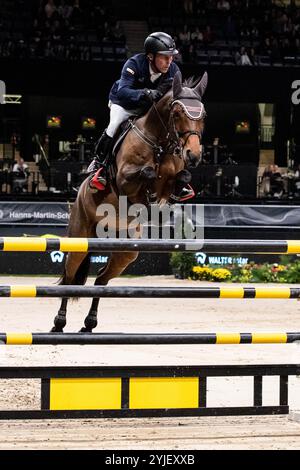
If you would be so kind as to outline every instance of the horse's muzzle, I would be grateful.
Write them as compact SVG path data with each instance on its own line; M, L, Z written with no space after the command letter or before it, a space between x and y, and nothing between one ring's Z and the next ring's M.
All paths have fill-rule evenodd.
M201 160L201 154L198 155L194 154L189 150L188 150L186 154L186 162L187 168L196 168L200 162Z

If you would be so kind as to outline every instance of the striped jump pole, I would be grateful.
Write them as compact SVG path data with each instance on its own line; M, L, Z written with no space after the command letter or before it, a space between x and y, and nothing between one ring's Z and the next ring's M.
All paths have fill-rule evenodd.
M110 286L80 286L76 285L64 286L45 286L23 285L5 286L0 286L0 297L43 297L47 298L52 297L66 297L70 298L74 297L89 298L105 297L112 298L205 298L250 299L300 299L300 288L279 286L281 287L247 287L239 286L205 287L172 287Z
M295 254L300 253L300 240L228 240L212 239L202 240L198 239L186 240L139 239L110 239L88 238L53 238L31 237L2 237L0 240L0 251L11 252L20 252L24 251L37 252L53 251L72 252L112 252L127 251L157 252L204 251L208 253L225 253L223 254L244 253Z
M277 344L292 343L300 340L300 332L291 332L287 333L275 332L237 333L233 332L222 332L218 333L200 333L196 334L192 333L180 334L153 334L105 333L88 333L84 334L80 333L0 333L0 344L7 345L143 345L198 344L200 345L209 344Z

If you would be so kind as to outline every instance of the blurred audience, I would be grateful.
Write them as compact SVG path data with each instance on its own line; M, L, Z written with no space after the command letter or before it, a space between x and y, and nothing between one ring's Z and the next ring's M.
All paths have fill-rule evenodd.
M25 25L22 39L16 39L14 30L8 32L0 41L0 57L49 59L90 60L91 56L89 49L92 45L96 45L100 42L108 42L125 45L126 39L121 23L117 20L112 11L112 7L107 7L104 0L36 0L31 26ZM1 31L1 20L0 22L0 33Z
M243 2L236 0L170 0L164 7L165 17L148 18L149 12L157 11L159 16L160 1L154 0L145 10L145 20L149 22L149 30L165 30L177 38L177 42L181 55L180 61L189 62L197 60L197 52L212 48L218 53L225 50L230 55L232 62L241 65L261 65L260 57L264 58L263 64L273 63L277 65L284 64L287 58L300 56L300 9L293 0L287 3L268 0L254 0ZM0 15L0 49L0 57L25 58L43 58L79 60L88 60L92 59L91 48L100 42L125 43L126 39L121 23L115 15L108 0L32 0L34 5L31 28L24 24L24 31L16 35L13 25L15 20L11 23L11 27L5 30L5 18L2 20Z
M262 196L281 198L284 194L285 190L283 177L279 168L277 165L271 164L266 167L262 176L261 183L261 192Z
M176 19L168 32L178 37L178 45L181 50L183 61L187 62L195 59L197 50L202 51L209 47L213 49L223 48L228 50L232 55L233 61L238 65L260 65L259 57L263 56L268 58L271 63L275 62L279 65L284 63L285 57L295 57L300 56L300 9L293 0L288 4L267 0L253 0L246 2L241 2L237 0L193 0L193 2L183 1L183 10L176 16L170 6L170 17ZM180 26L180 14L183 14L182 22ZM150 20L150 30L153 28ZM160 21L161 29L163 26Z

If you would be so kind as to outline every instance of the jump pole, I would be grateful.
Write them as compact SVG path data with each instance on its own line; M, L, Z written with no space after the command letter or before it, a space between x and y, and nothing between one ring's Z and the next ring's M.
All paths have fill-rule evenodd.
M300 253L300 240L228 240L212 239L202 240L198 239L186 240L179 240L171 239L167 240L157 239L110 239L88 238L53 238L31 237L2 237L0 240L0 251L11 252L20 252L24 251L35 252L55 251L70 252L116 252L123 251L160 252L203 251L210 253L258 253L281 254L296 254Z

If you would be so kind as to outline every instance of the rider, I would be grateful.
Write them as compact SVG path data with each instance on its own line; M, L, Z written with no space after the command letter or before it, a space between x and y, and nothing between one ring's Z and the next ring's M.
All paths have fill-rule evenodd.
M94 158L88 168L87 172L91 174L95 173L90 182L91 186L100 190L104 189L107 183L107 170L112 158L111 148L114 135L122 122L126 121L131 116L145 114L154 102L158 101L172 86L172 80L179 68L173 61L174 55L178 54L174 40L170 35L163 32L154 32L147 37L144 44L145 52L135 55L128 60L123 67L120 79L114 83L110 91L109 97L110 119L109 125L103 133L96 145ZM183 192L184 197L191 190L184 187Z

